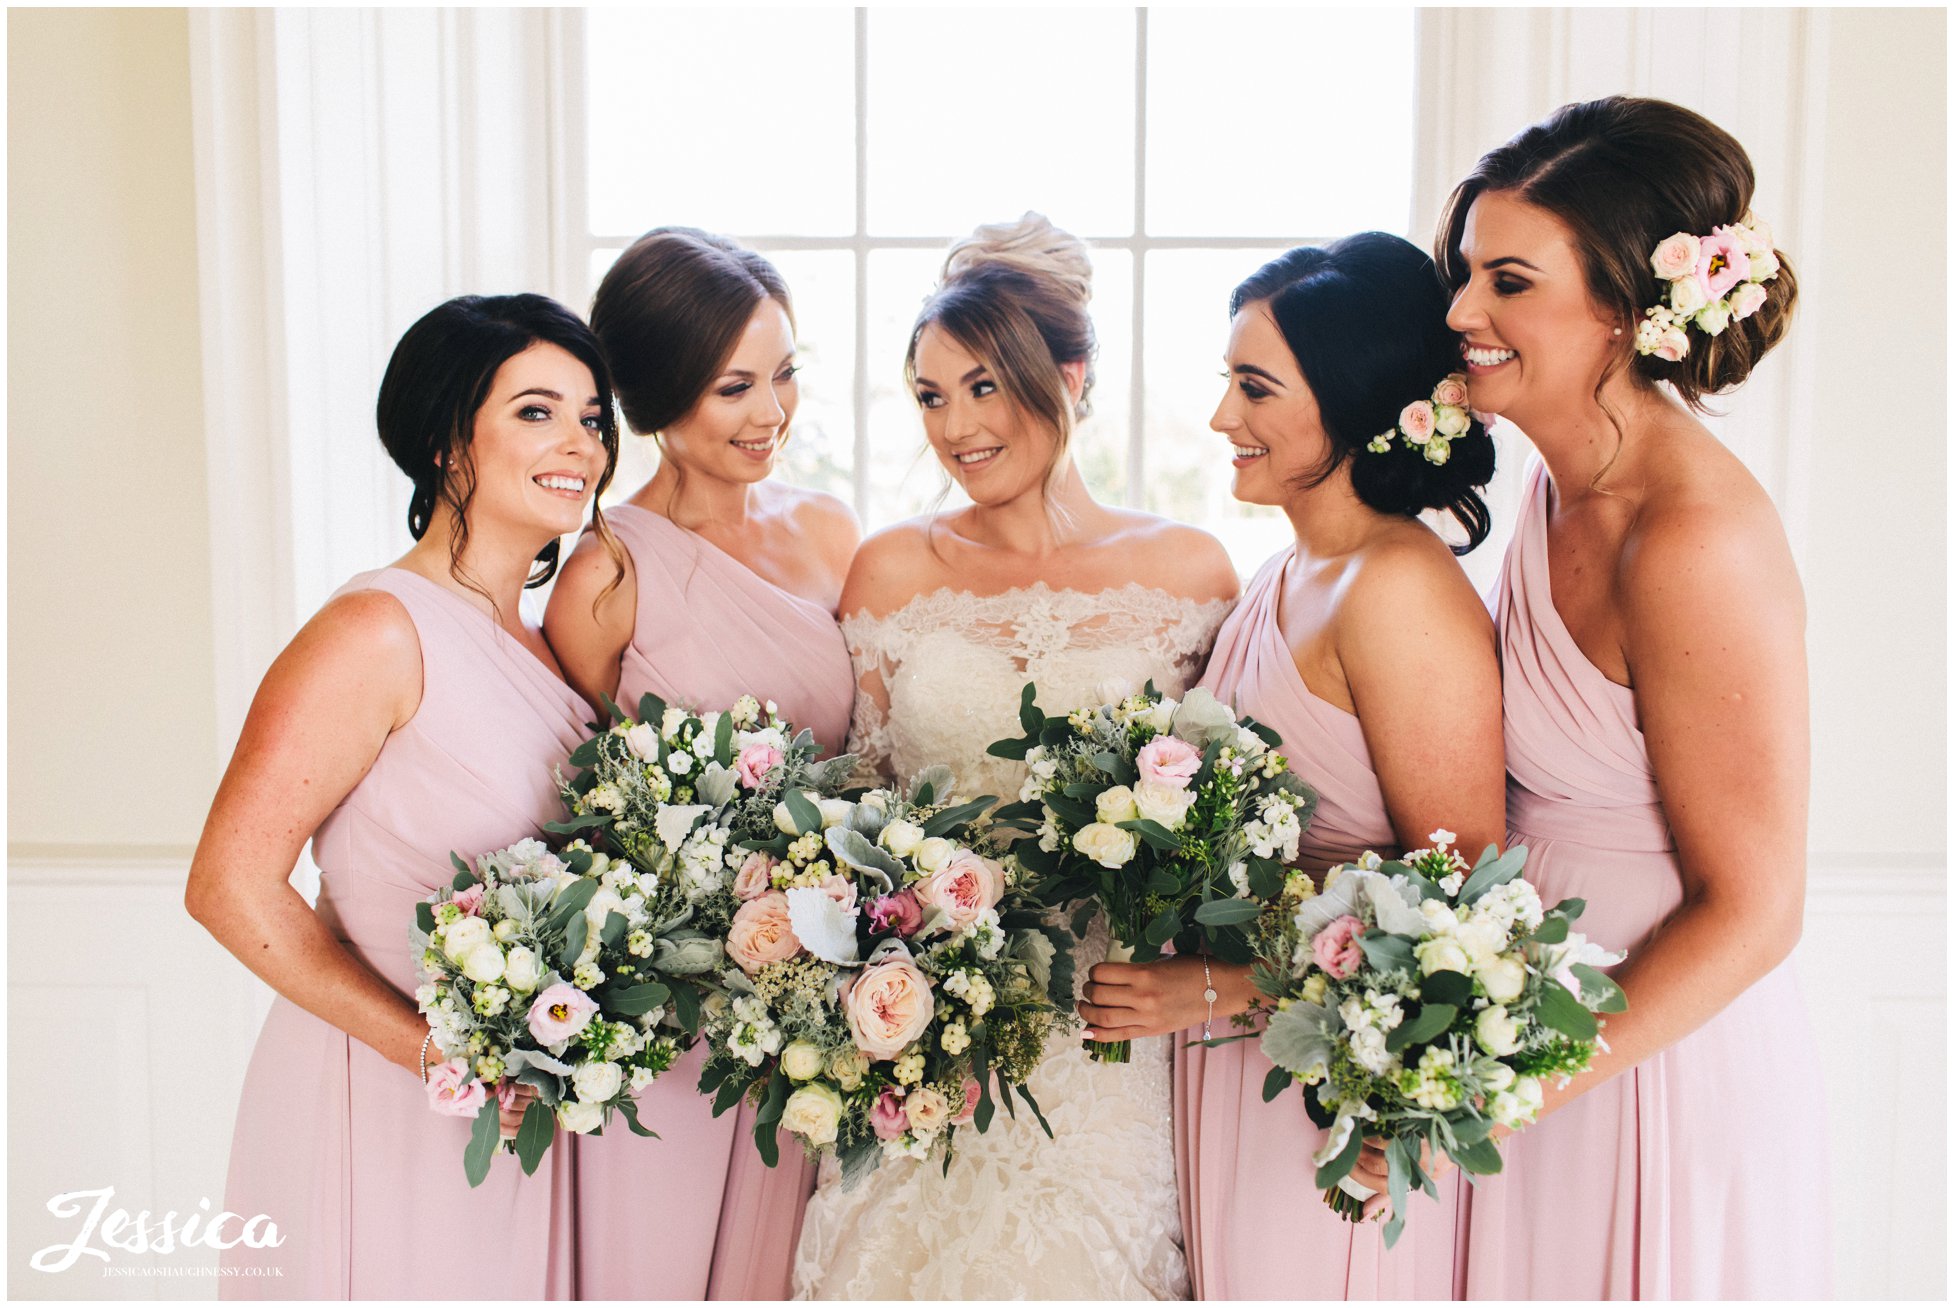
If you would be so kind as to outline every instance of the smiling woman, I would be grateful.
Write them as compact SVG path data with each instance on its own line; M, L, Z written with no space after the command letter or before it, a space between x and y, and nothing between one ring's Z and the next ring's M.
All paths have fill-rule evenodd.
M224 1294L310 1298L565 1297L574 1284L557 1250L574 1235L566 1181L573 1154L553 1151L533 1180L505 1167L472 1189L457 1162L471 1124L430 1113L426 1087L430 1032L413 999L414 967L402 935L417 902L445 880L450 850L487 851L536 835L558 809L551 773L580 739L589 708L558 676L548 648L520 616L519 596L554 570L557 536L574 528L608 474L616 444L608 378L594 337L573 314L540 295L451 299L415 323L396 348L379 391L378 422L384 448L415 484L409 523L417 544L393 566L352 578L297 635L265 676L203 830L184 893L187 910L277 993L251 1060L236 1123L224 1206L235 1212L274 1214L287 1234L281 1246L227 1249ZM316 911L286 879L308 838L322 873ZM503 1130L512 1133L531 1092L504 1085ZM473 1251L461 1262L428 1258L428 1239Z

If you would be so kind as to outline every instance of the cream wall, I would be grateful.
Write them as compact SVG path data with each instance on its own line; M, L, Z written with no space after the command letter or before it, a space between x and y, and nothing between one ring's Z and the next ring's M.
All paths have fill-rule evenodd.
M10 846L186 848L194 842L218 772L212 669L213 648L186 13L180 9L13 11L8 14L8 410L9 620L8 839Z

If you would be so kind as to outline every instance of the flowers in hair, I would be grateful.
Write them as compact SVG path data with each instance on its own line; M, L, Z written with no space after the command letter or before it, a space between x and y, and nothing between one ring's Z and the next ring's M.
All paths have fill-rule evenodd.
M1768 228L1750 215L1744 222L1717 227L1708 237L1676 232L1658 244L1649 261L1656 276L1668 288L1663 302L1649 307L1636 329L1636 352L1675 362L1687 356L1690 346L1686 328L1693 326L1714 338L1731 323L1748 317L1762 306L1768 296L1763 287L1781 271Z
M1435 386L1428 400L1415 401L1400 412L1397 426L1373 438L1365 447L1372 453L1388 453L1393 447L1394 440L1400 436L1409 444L1418 448L1428 463L1439 466L1449 461L1450 441L1469 431L1471 416L1468 407L1467 379L1464 374L1452 373Z

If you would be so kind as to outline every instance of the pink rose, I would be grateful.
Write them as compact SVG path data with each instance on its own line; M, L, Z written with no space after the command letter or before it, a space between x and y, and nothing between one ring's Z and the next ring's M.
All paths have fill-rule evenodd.
M1464 374L1449 374L1433 391L1433 403L1461 409L1466 406L1468 397L1467 380Z
M475 1118L487 1097L487 1089L480 1080L462 1082L468 1071L467 1063L458 1059L444 1062L429 1069L426 1090L431 1108L438 1113L460 1117Z
M1737 320L1745 319L1762 307L1767 297L1767 293L1761 284L1747 283L1736 290L1732 295L1729 302L1732 317Z
M1661 242L1652 255L1651 266L1658 279L1671 282L1694 274L1699 261L1700 249L1698 238L1687 233L1675 233Z
M750 853L742 864L735 877L734 888L736 895L743 901L755 900L772 889L771 878L778 861L765 852L756 850Z
M966 1078L964 1087L963 1106L952 1119L952 1124L960 1126L971 1122L981 1099L982 1089L976 1078Z
M792 930L787 897L780 891L772 891L746 903L736 912L726 940L727 953L746 974L752 975L769 963L790 959L801 951L801 943Z
M485 896L485 886L478 882L466 889L454 895L451 900L466 916L479 917Z
M904 1106L911 1127L919 1133L939 1130L950 1120L951 1106L946 1097L939 1091L929 1086L922 1086L912 1091L905 1099Z
M1353 974L1363 963L1363 952L1355 939L1364 933L1364 925L1359 918L1346 914L1332 921L1313 938L1312 949L1315 961L1332 978L1342 980Z
M831 873L823 879L819 888L826 892L835 903L845 910L855 907L858 899L858 891L854 881L838 874Z
M1668 361L1678 361L1689 353L1689 340L1682 326L1672 325L1662 331L1658 344L1654 352L1657 356Z
M908 1120L901 1096L892 1088L885 1088L870 1111L870 1121L877 1138L885 1141L899 1138L908 1130Z
M1739 283L1749 279L1750 259L1736 233L1730 227L1720 227L1700 242L1701 248L1695 274L1709 300L1720 298Z
M1003 870L1000 864L967 850L959 850L942 868L919 881L912 888L916 899L923 908L939 907L955 928L962 929L973 925L984 911L995 906L1003 893Z
M535 997L528 1014L527 1023L530 1031L540 1044L550 1046L564 1042L583 1030L597 1011L597 1005L587 994L566 982L558 982Z
M873 928L878 931L892 931L905 938L912 937L922 924L923 910L913 891L907 889L897 894L882 896L870 902L868 912Z
M1172 735L1161 735L1155 737L1140 749L1137 760L1141 781L1153 781L1177 790L1185 790L1201 764L1201 752L1188 742Z
M1399 415L1398 427L1408 442L1421 445L1427 442L1436 429L1436 414L1430 401L1420 400L1406 406Z
M750 790L760 789L769 773L784 762L784 754L777 748L767 743L753 743L739 751L735 767L740 783Z
M925 1032L934 1014L934 999L927 980L906 953L896 953L862 969L843 998L844 1014L856 1044L863 1053L876 1060L892 1060Z

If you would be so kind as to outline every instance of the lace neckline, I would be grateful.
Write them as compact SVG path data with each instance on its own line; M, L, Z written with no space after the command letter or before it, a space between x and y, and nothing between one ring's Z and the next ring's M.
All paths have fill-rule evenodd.
M1010 605L1013 610L1027 599L1072 597L1101 604L1109 598L1138 604L1150 598L1164 601L1201 615L1214 611L1227 612L1236 601L1226 598L1201 601L1138 581L1091 591L1070 587L1053 587L1042 579L1025 586L1014 586L998 592L979 594L967 589L943 586L918 593L898 607L880 615L858 610L840 619L844 627L876 623L893 623L917 610L964 603L994 608Z

